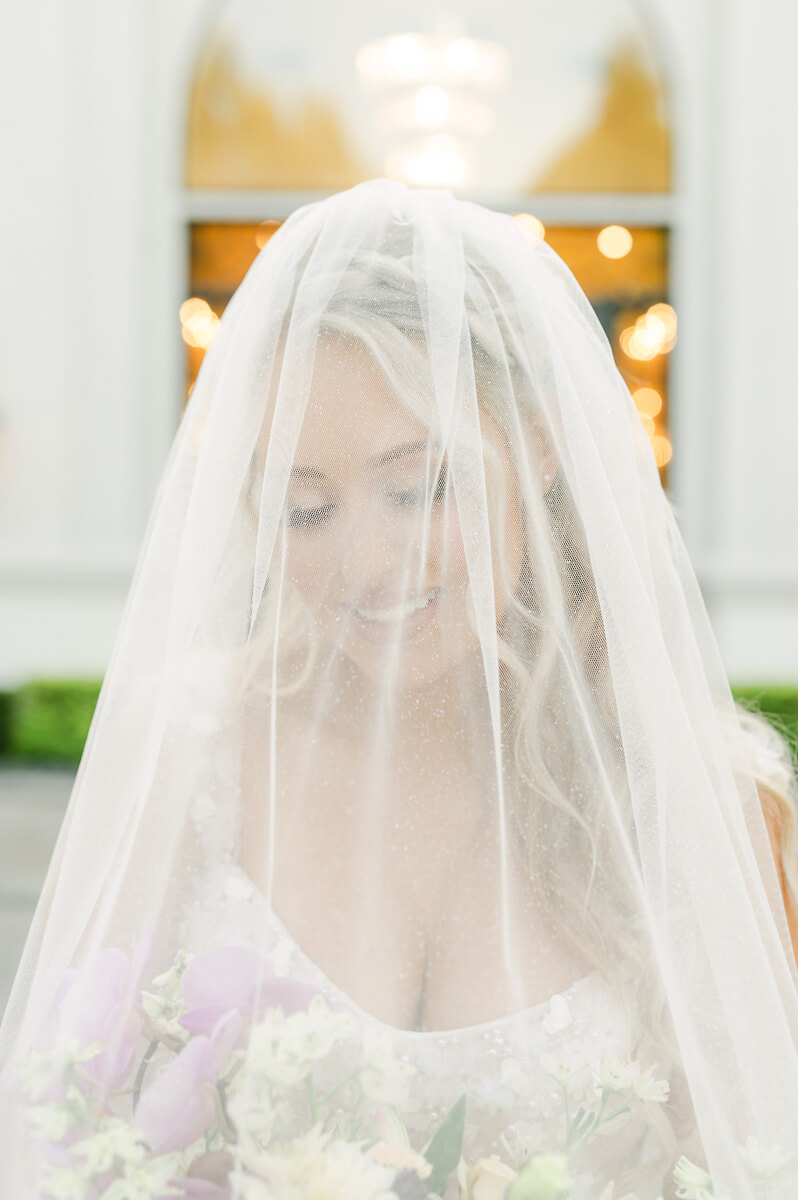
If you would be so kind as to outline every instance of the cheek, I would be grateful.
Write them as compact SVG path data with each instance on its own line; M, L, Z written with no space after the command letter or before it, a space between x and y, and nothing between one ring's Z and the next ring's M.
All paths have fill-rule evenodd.
M428 547L429 576L433 582L438 582L454 594L467 591L468 571L465 549L456 515L452 513L448 521L439 520L431 526Z
M521 502L511 500L508 504L502 527L492 531L492 539L494 547L501 547L501 555L493 553L493 575L494 593L497 624L502 621L511 598L517 592L524 560L524 527Z
M335 546L332 539L316 531L312 536L280 534L287 539L284 550L278 539L274 557L275 564L280 564L282 552L285 552L285 575L308 606L314 609L322 604L329 593L335 555Z

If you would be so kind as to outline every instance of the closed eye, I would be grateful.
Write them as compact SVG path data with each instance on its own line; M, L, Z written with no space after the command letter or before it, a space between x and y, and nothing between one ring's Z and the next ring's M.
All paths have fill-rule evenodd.
M426 485L412 489L394 490L388 492L389 499L398 507L426 506L430 499L430 490ZM445 468L439 476L437 483L431 497L433 503L439 503L445 496L448 483L448 476Z
M288 507L284 517L284 523L291 528L310 528L323 524L329 517L335 508L335 504L330 503L320 506L305 508L297 506Z

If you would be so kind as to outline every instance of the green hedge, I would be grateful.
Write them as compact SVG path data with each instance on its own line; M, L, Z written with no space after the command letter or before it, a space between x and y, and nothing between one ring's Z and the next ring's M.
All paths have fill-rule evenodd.
M7 760L59 761L76 763L80 758L100 689L100 681L40 680L28 683L15 692L0 692L0 755ZM759 710L790 739L793 747L798 746L798 687L740 685L733 688L735 697L748 707Z
M6 720L2 718L3 708L0 704L0 739L0 754L18 760L79 762L101 686L97 680L37 680L29 683L7 696Z

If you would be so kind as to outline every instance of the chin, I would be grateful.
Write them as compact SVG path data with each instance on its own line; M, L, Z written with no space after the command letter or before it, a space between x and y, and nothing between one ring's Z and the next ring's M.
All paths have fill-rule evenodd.
M410 620L403 629L387 628L379 622L360 621L351 617L342 621L339 614L332 615L329 609L317 608L314 614L325 636L345 661L369 685L389 691L408 692L431 688L461 664L479 657L479 642L469 625L464 607L446 603L430 605L430 610Z
M389 692L405 693L433 688L466 662L472 663L479 652L479 644L471 639L461 647L450 643L443 648L426 639L413 643L390 646L377 646L354 644L349 639L344 643L339 642L339 650L360 676L372 684Z

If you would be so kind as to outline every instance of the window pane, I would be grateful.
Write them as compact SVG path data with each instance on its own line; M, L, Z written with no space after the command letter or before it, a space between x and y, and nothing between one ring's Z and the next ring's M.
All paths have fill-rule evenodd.
M545 230L546 239L567 263L588 296L608 336L619 367L633 395L666 483L671 450L667 423L668 403L668 359L675 340L675 317L667 301L667 231L660 228L625 229L615 226L602 230L584 227L558 227ZM191 265L190 296L181 309L181 328L187 347L187 392L189 396L204 353L214 334L218 318L260 249L279 223L267 220L261 224L202 223L191 226Z
M664 85L651 41L632 0L500 0L463 0L454 11L416 0L322 4L315 0L298 0L275 11L260 0L231 0L213 29L198 62L190 99L187 136L186 183L191 188L336 189L383 174L413 183L517 195L546 190L666 191L670 185L670 156Z

